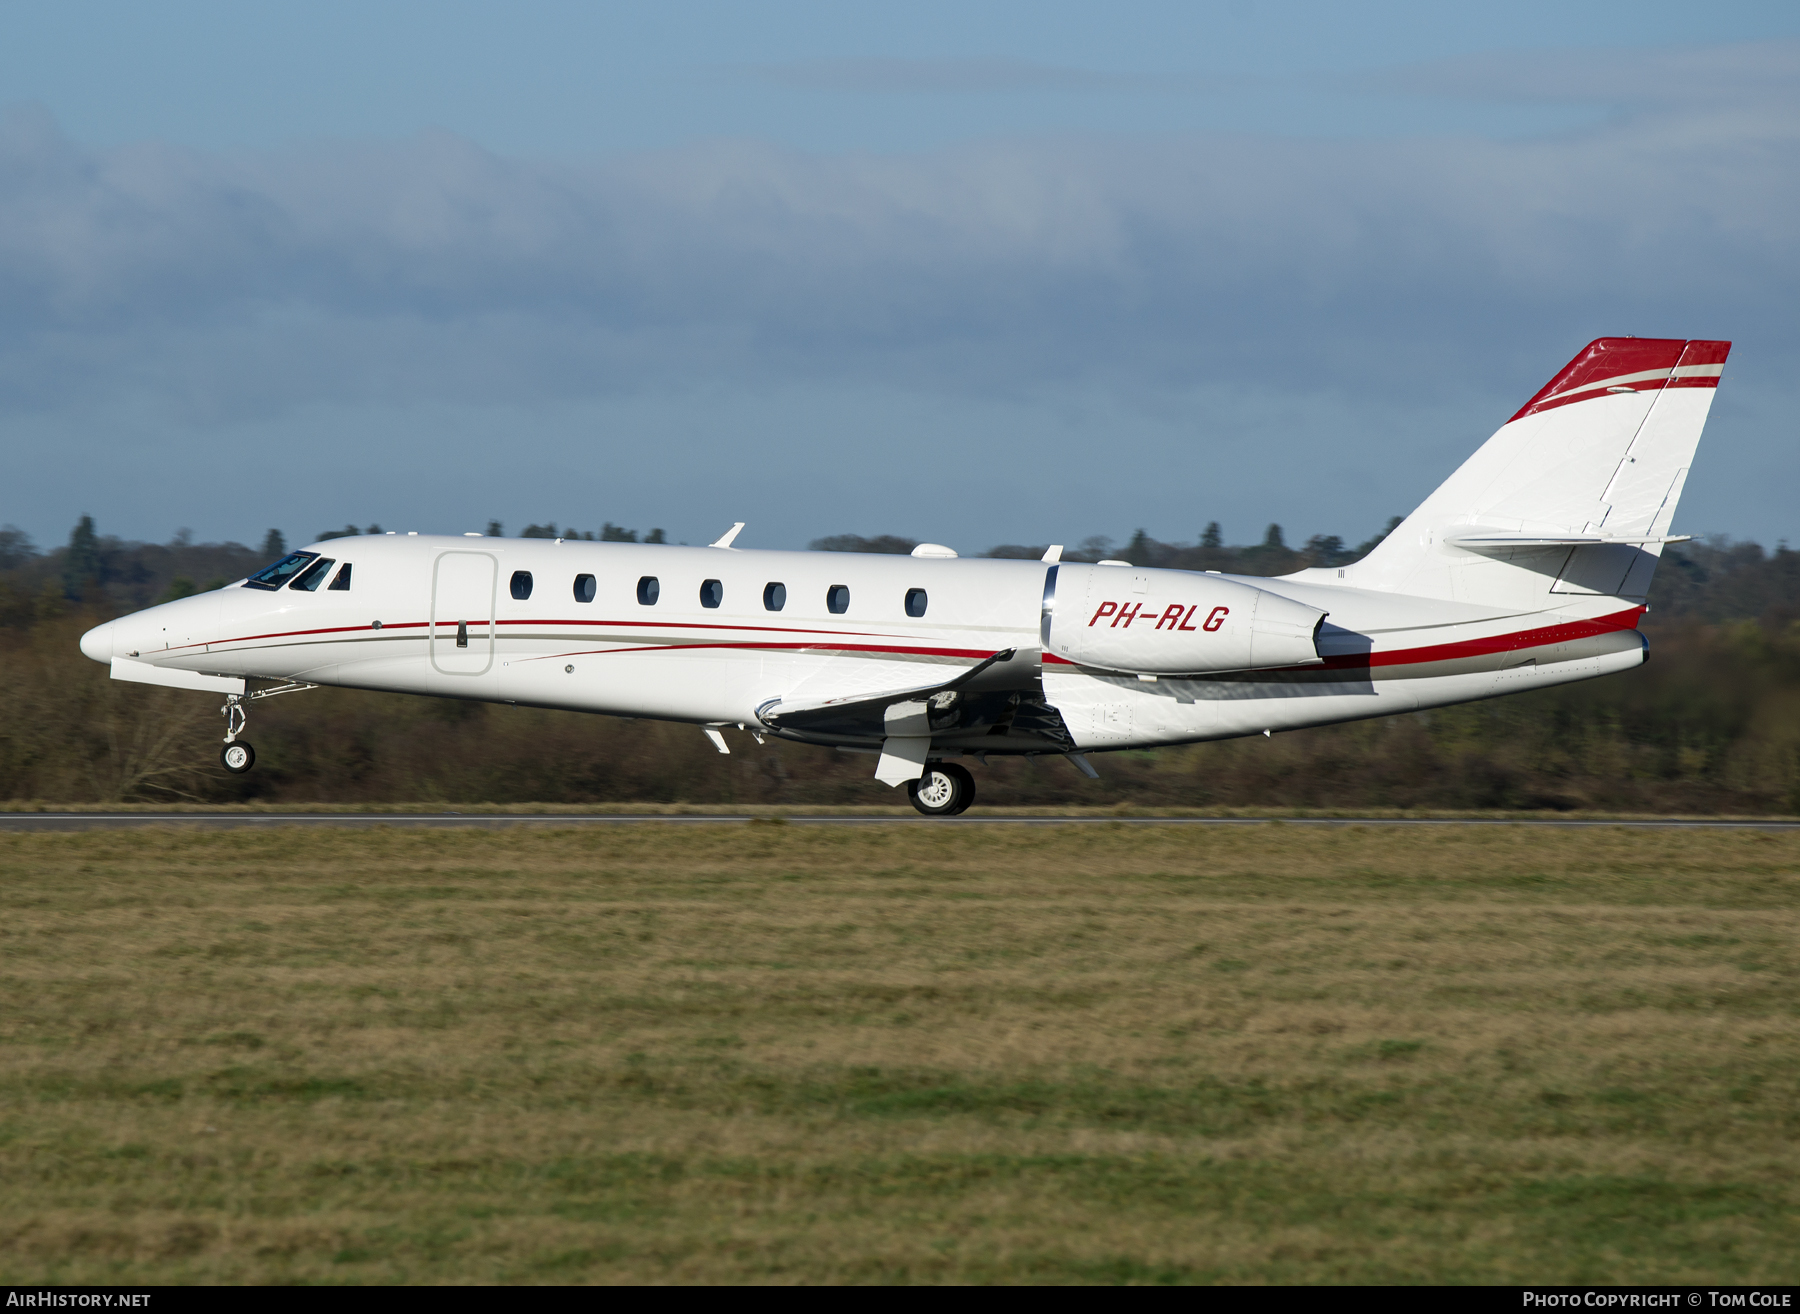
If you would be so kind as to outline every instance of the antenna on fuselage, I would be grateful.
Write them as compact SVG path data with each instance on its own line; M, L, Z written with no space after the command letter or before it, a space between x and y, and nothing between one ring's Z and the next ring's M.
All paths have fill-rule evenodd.
M745 526L745 522L735 522L727 532L709 546L717 548L730 548L734 540Z

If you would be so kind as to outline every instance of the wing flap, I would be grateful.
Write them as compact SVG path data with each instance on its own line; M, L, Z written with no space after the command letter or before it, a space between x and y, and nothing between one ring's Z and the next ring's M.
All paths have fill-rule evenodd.
M887 732L887 710L898 704L917 702L923 705L935 697L963 689L991 670L1014 663L1019 655L1017 649L1005 649L993 654L948 680L871 694L861 693L814 701L788 702L776 697L757 706L756 715L770 729L802 729L829 724L866 723L877 738Z

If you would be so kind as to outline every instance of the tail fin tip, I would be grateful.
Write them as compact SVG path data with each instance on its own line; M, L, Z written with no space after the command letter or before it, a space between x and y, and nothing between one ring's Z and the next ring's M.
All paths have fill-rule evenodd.
M1569 404L1624 390L1637 392L1656 391L1666 387L1715 387L1732 344L1728 341L1617 337L1596 339L1585 347L1511 418L1508 423Z

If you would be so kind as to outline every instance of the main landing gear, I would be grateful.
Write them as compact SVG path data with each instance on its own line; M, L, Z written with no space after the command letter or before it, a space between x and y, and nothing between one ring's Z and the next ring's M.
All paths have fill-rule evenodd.
M235 774L248 773L256 763L256 753L251 744L239 738L247 722L246 703L250 701L318 687L314 684L301 681L291 681L272 688L258 690L244 695L228 694L220 713L227 718L227 731L220 754L220 762L226 771Z
M973 803L975 796L975 783L970 773L959 764L930 761L920 779L907 783L908 794L914 807L923 815L938 817L959 815Z

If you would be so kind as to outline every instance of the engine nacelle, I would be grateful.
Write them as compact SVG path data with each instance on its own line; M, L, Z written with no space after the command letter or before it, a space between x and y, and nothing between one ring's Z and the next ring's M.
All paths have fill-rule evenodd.
M1217 673L1320 663L1315 637L1326 613L1271 592L1209 574L1119 566L1064 563L1051 570L1045 593L1042 640L1046 652L1081 665L1124 673L1168 675Z

